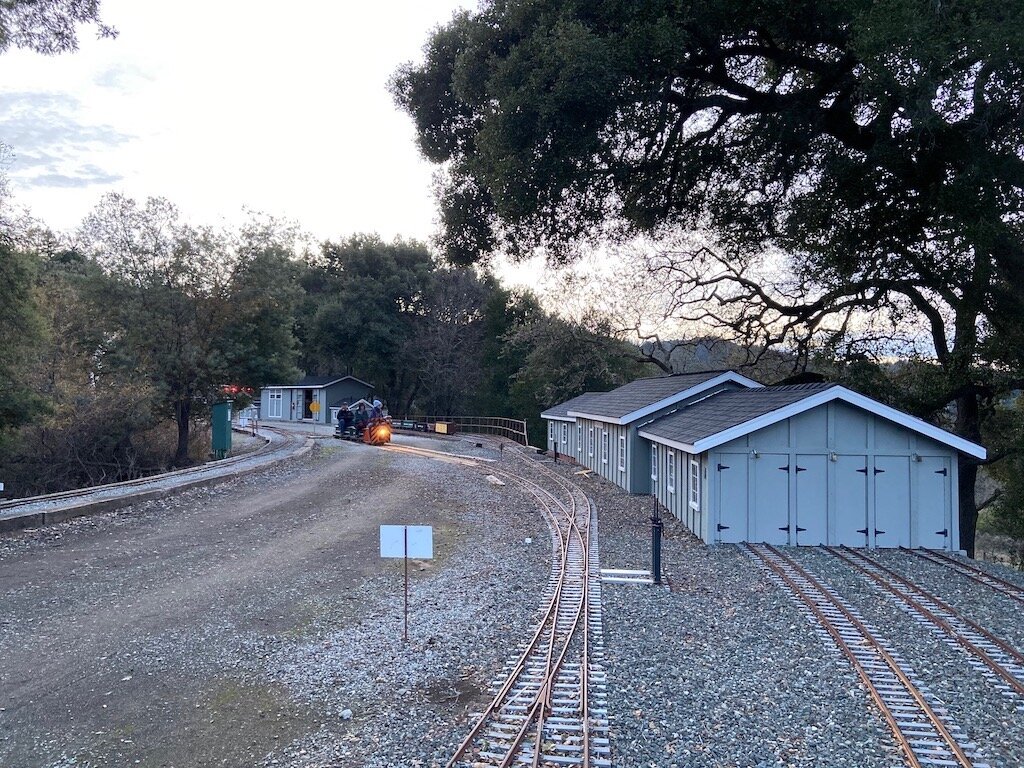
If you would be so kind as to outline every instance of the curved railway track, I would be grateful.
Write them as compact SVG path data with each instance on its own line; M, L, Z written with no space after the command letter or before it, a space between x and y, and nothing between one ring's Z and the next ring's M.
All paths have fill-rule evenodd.
M852 607L810 572L773 546L765 544L737 545L767 572L769 576L791 596L806 616L831 638L851 664L892 732L909 765L915 768L931 765L958 766L965 768L989 768L976 753L976 746L965 742L965 738L956 725L949 722L945 712L913 681L914 673L872 630Z
M937 550L900 548L902 550L926 561L946 567L976 582L984 585L1015 601L1024 604L1024 588L1009 581L1000 578L982 569Z
M545 482L490 462L484 470L506 483L515 483L533 497L546 520L552 535L552 560L551 571L536 626L516 657L506 665L506 678L495 682L495 696L481 712L449 761L446 768L492 766L579 766L587 768L610 765L604 686L599 567L596 543L596 511L582 488L526 456L519 447L507 443L503 454L530 466L530 475L541 474ZM478 458L392 444L386 449L480 465Z
M260 428L269 438L267 442L254 451L193 467L148 476L137 479L50 494L0 501L0 530L26 526L13 524L19 521L32 525L51 523L81 514L93 507L101 505L108 509L160 495L175 489L201 484L224 475L228 475L247 465L260 466L294 452L296 444L304 440L304 436L267 428Z
M825 547L824 549L870 580L898 600L911 616L919 623L958 645L967 655L973 666L995 681L1000 691L1008 695L1024 696L1024 655L976 623L960 614L949 604L859 551L845 547Z

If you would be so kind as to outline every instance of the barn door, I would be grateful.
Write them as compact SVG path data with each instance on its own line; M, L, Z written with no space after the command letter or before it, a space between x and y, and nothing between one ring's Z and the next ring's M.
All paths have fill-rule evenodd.
M950 549L949 537L951 486L950 462L948 457L926 456L914 465L917 473L917 520L914 546L937 549Z
M869 531L867 519L868 483L867 478L869 470L866 456L850 455L838 455L836 463L835 477L836 489L836 517L835 543L840 546L867 547Z
M815 546L828 543L827 516L827 455L799 455L792 470L796 475L795 527L793 541L799 545Z
M753 529L750 541L784 545L789 543L789 480L791 468L789 454L776 454L766 453L753 460L754 490Z
M718 473L718 517L717 530L712 532L713 540L729 543L747 541L748 481L748 454L731 455L725 454L719 456L715 469Z
M873 534L875 546L882 547L908 547L912 546L910 526L910 458L906 456L876 456L872 472L875 486L874 493L875 521Z

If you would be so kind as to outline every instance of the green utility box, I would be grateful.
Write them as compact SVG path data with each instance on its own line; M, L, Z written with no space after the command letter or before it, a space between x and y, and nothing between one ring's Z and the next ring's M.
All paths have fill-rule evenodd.
M231 427L231 419L232 401L223 401L214 404L212 408L212 450L215 458L222 459L228 455L231 449L232 432Z

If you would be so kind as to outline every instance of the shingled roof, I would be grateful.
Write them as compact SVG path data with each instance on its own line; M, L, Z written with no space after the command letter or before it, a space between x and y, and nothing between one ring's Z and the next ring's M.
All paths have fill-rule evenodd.
M608 393L592 392L587 392L554 406L542 412L541 417L547 419L565 420L572 421L574 419L568 415L568 409L573 408L582 407L590 401Z
M640 436L696 453L703 452L736 438L833 400L841 400L978 458L985 458L986 452L983 447L910 415L838 385L829 383L811 383L725 391L683 407L673 413L658 419L640 429Z
M673 414L658 419L643 429L643 433L692 446L699 440L722 432L732 427L780 409L835 386L830 383L810 383L805 384L767 387L723 392L683 408Z
M278 385L267 388L286 389L295 389L300 388L309 389L322 388L343 380L350 379L371 389L375 388L370 384L350 375L311 376L307 375L292 385Z
M692 390L710 387L719 381L723 383L731 381L750 387L761 387L759 383L731 371L709 371L697 373L678 374L635 380L609 392L600 393L599 397L568 409L568 416L580 416L618 423L625 423L648 414L684 398Z

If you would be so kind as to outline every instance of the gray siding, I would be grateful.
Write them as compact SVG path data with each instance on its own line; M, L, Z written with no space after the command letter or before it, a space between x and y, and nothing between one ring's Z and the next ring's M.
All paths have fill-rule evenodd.
M650 445L655 447L657 466L657 478L653 483L655 496L660 504L698 536L706 529L707 508L704 477L705 471L704 463L701 459L683 451L660 444L648 443L647 475L650 479L651 469ZM691 463L695 459L698 463L696 492L697 502L692 501L694 486L691 475Z
M899 546L959 549L957 451L887 420L841 402L831 402L710 450L707 456L709 518L705 541L767 541L780 544L845 544L850 546L887 547Z
M583 442L576 456L578 461L630 493L639 494L653 493L650 475L649 441L639 436L639 430L653 421L673 412L697 399L708 397L710 392L702 392L687 398L683 399L646 417L641 421L626 425L618 425L580 417L576 419L583 432ZM720 392L744 388L733 382L725 382L713 391ZM602 451L605 432L608 436L608 462L603 461ZM625 442L624 468L620 469L620 452L624 436ZM680 508L681 520L686 520L686 510ZM593 429L593 446L589 440Z

